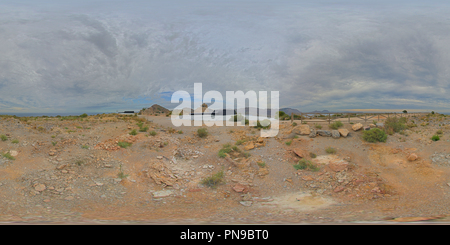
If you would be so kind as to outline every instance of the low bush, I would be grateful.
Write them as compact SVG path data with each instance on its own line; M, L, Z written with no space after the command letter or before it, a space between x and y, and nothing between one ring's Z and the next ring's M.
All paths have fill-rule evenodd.
M215 188L220 184L224 182L224 172L222 171L220 171L216 173L209 177L204 178L201 182L204 185L208 187Z
M317 171L321 169L315 165L310 161L303 158L297 164L293 165L296 170L306 170Z
M128 134L133 135L137 135L137 133L136 129L134 129Z
M126 148L132 145L132 143L130 143L123 141L119 141L118 144L121 148Z
M337 130L338 128L343 126L343 123L340 121L336 121L332 123L328 126L332 129L333 129Z
M6 135L0 135L0 139L3 141L6 141L8 139Z
M386 142L387 136L386 132L378 128L373 128L371 129L363 132L363 139L368 142L374 143L379 142Z
M440 139L439 135L433 135L431 139L431 140L436 141L440 140Z
M208 133L207 129L205 128L199 128L197 131L198 136L202 138L207 137Z
M331 154L332 154L336 153L336 149L331 147L329 147L325 149L326 153Z

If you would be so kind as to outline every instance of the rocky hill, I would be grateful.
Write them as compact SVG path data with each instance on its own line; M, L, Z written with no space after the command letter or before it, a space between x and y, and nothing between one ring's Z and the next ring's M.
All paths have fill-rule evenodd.
M144 115L155 115L168 114L170 111L167 109L157 104L155 104L150 107L146 109L141 110L139 114Z

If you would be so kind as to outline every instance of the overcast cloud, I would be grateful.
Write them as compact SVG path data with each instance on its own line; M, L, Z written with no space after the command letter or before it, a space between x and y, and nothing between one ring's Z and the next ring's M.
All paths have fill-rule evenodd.
M449 93L450 89L450 5L443 1L312 1L119 1L0 1L0 112L44 112L51 111L98 112L142 108L157 103L172 109L177 105L170 103L170 93L179 90L185 90L193 94L193 83L203 82L203 91L216 90L224 94L226 90L280 91L280 107L296 108L302 111L318 110L371 109L430 109L450 111Z

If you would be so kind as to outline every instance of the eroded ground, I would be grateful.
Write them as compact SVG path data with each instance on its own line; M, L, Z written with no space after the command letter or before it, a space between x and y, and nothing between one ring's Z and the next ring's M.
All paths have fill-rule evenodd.
M343 124L351 133L346 137L335 138L292 134L293 125L283 121L280 133L277 138L260 138L258 129L247 127L207 127L208 137L198 138L197 127L173 127L168 117L148 117L149 121L139 117L125 117L114 115L99 115L73 119L49 118L22 118L4 117L0 118L0 132L8 138L0 142L0 152L11 153L0 158L0 221L37 222L114 222L181 223L312 223L416 221L445 222L449 220L450 163L448 118L437 115L412 119L417 126L389 136L386 143L368 143L362 140L362 131L353 131L350 124ZM219 172L223 172L222 182L215 187L208 187L203 180ZM318 168L298 170L293 167L302 159L309 160ZM439 142L430 140L437 130L443 130ZM229 144L227 154L220 158L219 151ZM328 146L337 150L333 155L325 151ZM407 160L414 153L419 158ZM147 125L147 132L138 132ZM129 143L125 149L119 143ZM134 128L137 135L129 135Z

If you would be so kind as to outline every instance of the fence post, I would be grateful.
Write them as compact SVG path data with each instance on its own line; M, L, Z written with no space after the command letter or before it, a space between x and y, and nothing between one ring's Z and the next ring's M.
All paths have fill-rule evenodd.
M348 121L350 124L350 113L346 113L348 114Z
M291 112L291 125L293 123L294 117L294 113Z
M302 124L302 120L303 116L302 117L303 113L300 113L300 124Z
M331 123L330 114L329 112L329 118L328 116L329 125Z

